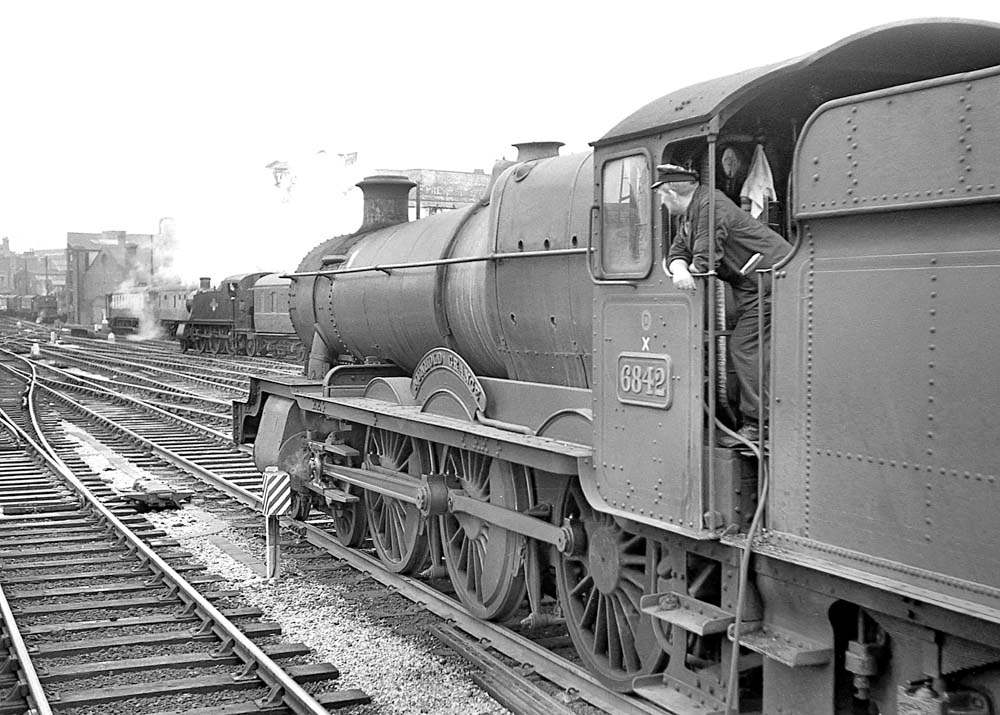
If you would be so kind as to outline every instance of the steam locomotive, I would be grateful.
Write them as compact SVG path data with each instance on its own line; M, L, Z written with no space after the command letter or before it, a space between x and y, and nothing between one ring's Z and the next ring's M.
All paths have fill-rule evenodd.
M288 307L289 279L274 273L259 272L225 278L215 290L205 277L199 290L182 287L135 286L122 288L107 296L107 316L109 329L117 335L156 335L167 338L177 338L183 351L241 354L252 356L269 355L302 359L304 352L290 321Z
M190 302L190 311L179 334L182 350L193 350L200 353L208 351L214 354L224 353L254 356L261 355L290 356L300 360L305 353L294 331L289 317L288 302L290 279L269 272L256 272L226 277L215 290L203 290L195 293Z
M305 377L253 379L248 401L234 406L234 439L253 446L257 467L277 466L293 476L295 517L326 511L347 546L370 542L387 568L402 573L446 571L462 604L482 619L564 622L584 664L609 687L635 693L675 713L894 714L939 713L989 715L1000 705L1000 542L997 527L1000 451L993 417L1000 400L995 309L1000 297L1000 25L960 20L920 20L869 29L812 54L681 89L636 110L594 143L592 153L560 157L552 144L524 146L517 162L496 167L488 193L476 206L406 224L406 178L366 178L364 223L357 233L332 239L307 254L290 284L290 317L309 353ZM693 295L675 289L662 261L676 227L649 189L657 163L699 168L702 181L738 198L759 152L767 159L777 198L763 215L795 245L785 262L757 276L772 291L770 416L762 445L723 449L714 436L729 411L726 285L709 273Z

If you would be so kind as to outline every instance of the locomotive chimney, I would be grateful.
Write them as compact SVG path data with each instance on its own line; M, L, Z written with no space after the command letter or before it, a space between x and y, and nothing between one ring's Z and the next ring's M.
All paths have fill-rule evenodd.
M202 291L207 291L211 290L211 277L200 277L199 280L200 283L199 288Z
M403 175L379 175L366 177L356 184L364 193L363 223L359 231L366 231L409 221L409 191L418 184Z
M554 141L548 141L544 142L529 142L513 144L518 150L517 162L524 162L547 158L559 156L559 149L565 143Z

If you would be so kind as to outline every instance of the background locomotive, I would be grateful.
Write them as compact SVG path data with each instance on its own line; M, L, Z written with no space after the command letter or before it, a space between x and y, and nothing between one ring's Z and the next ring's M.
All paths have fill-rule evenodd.
M180 334L182 349L202 352L256 355L290 356L302 359L303 349L294 331L289 317L288 302L290 280L273 273L258 272L226 277L215 290L203 290L194 295L190 303L190 310Z
M470 208L405 224L408 181L400 177L365 180L365 220L359 233L330 240L306 256L291 286L291 318L310 355L305 378L253 380L249 400L235 408L235 439L253 444L259 468L277 464L293 475L298 517L315 507L333 515L341 541L356 547L368 536L386 567L403 573L444 566L462 603L481 618L563 619L585 665L608 686L633 691L677 713L993 713L1000 702L1000 561L996 523L1000 453L992 414L1000 399L994 307L1000 297L1000 25L942 20L906 22L862 32L814 54L678 90L634 112L594 144L594 154L554 157L551 145L496 170L487 197ZM661 161L698 167L705 183L738 192L758 144L769 159L784 218L776 223L796 246L788 261L760 279L774 285L770 437L762 460L749 451L713 447L714 424L726 411L725 292L711 275L693 297L675 290L661 265L674 226L653 200L650 174Z
M58 297L54 295L12 295L0 295L0 312L4 315L34 322L50 324L60 320L65 320L65 314L60 311Z

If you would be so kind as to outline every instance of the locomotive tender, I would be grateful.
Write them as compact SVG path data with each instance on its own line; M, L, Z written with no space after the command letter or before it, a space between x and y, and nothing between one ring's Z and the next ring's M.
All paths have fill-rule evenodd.
M258 468L277 465L292 474L298 517L316 508L332 515L341 541L356 547L368 538L387 567L399 572L447 572L461 601L480 618L503 619L526 613L533 624L563 618L582 660L606 685L639 694L676 713L993 714L1000 705L1000 553L997 528L999 443L992 417L1000 400L995 309L1000 293L1000 25L960 20L923 20L876 27L812 54L679 90L638 109L593 144L593 154L561 156L538 146L498 171L482 203L405 224L406 179L366 179L365 220L360 232L328 241L306 256L291 284L291 318L310 355L304 377L253 379L248 401L234 405L235 441L253 443ZM762 453L716 447L714 424L728 419L725 290L710 274L692 296L674 289L661 264L674 227L649 190L655 165L666 162L699 168L703 182L737 192L758 144L769 159L779 203L765 214L796 246L786 261L758 279L773 282L770 423Z

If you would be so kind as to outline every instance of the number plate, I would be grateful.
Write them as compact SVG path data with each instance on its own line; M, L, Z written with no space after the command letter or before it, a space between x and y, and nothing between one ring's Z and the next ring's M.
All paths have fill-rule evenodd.
M619 354L617 370L617 399L623 403L640 405L669 410L672 398L671 385L672 381L671 368L671 358L667 355L629 352Z

